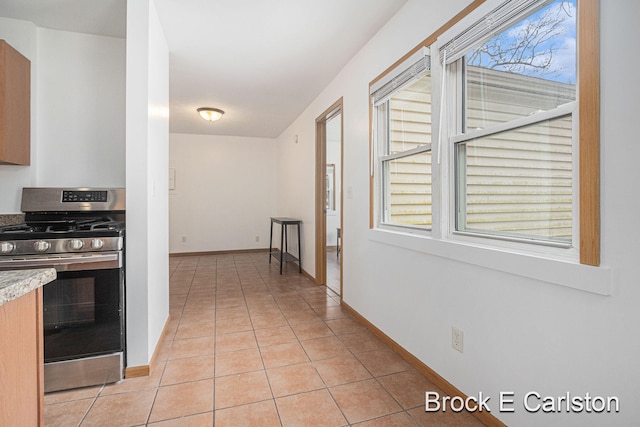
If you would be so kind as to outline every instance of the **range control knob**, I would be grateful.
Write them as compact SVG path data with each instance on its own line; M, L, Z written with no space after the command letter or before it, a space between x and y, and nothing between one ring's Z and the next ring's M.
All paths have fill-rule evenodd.
M69 247L73 250L77 250L82 249L82 248L84 245L83 241L79 239L73 239L69 241Z
M102 239L96 238L98 239L93 239L91 242L91 248L94 249L100 249L104 246L104 242Z
M4 242L0 243L0 253L6 254L12 252L15 248L15 244L12 242Z
M50 247L50 243L46 241L41 240L34 242L34 249L38 252L43 252L47 251Z

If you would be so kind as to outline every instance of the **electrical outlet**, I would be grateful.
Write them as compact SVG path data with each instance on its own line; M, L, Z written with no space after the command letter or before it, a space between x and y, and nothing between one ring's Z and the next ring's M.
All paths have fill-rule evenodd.
M258 235L255 236L255 241L258 242L260 241L260 239Z
M186 236L182 236L181 239L181 240L183 243L187 242L187 238Z
M463 331L458 329L454 327L452 327L452 340L451 344L453 348L461 353L463 353Z

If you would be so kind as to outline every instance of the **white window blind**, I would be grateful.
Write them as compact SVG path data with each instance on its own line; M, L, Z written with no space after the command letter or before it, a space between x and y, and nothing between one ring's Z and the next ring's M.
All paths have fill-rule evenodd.
M552 0L509 0L504 2L495 8L449 40L445 40L439 51L440 61L442 64L446 60L446 65L454 62L462 57L470 50L474 47L490 39L519 20L554 1Z
M415 80L419 79L427 71L431 70L430 53L430 49L425 47L421 49L398 66L379 81L372 85L370 89L371 98L374 105L378 105L384 102L394 93Z

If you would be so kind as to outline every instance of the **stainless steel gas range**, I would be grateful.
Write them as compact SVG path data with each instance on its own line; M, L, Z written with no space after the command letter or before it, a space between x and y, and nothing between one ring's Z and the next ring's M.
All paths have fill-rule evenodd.
M25 216L25 223L0 227L0 270L51 267L57 270L57 279L43 288L44 366L45 392L116 382L123 378L126 364L125 331L125 274L124 265L125 229L125 189L83 188L24 188L22 194L22 210Z

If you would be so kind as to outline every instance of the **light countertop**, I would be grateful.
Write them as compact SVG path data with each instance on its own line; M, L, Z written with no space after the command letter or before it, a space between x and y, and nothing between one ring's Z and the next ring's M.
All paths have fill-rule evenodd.
M42 269L28 269L20 270L0 271L0 306L5 304L26 294L56 279L56 271L52 268L46 268Z

